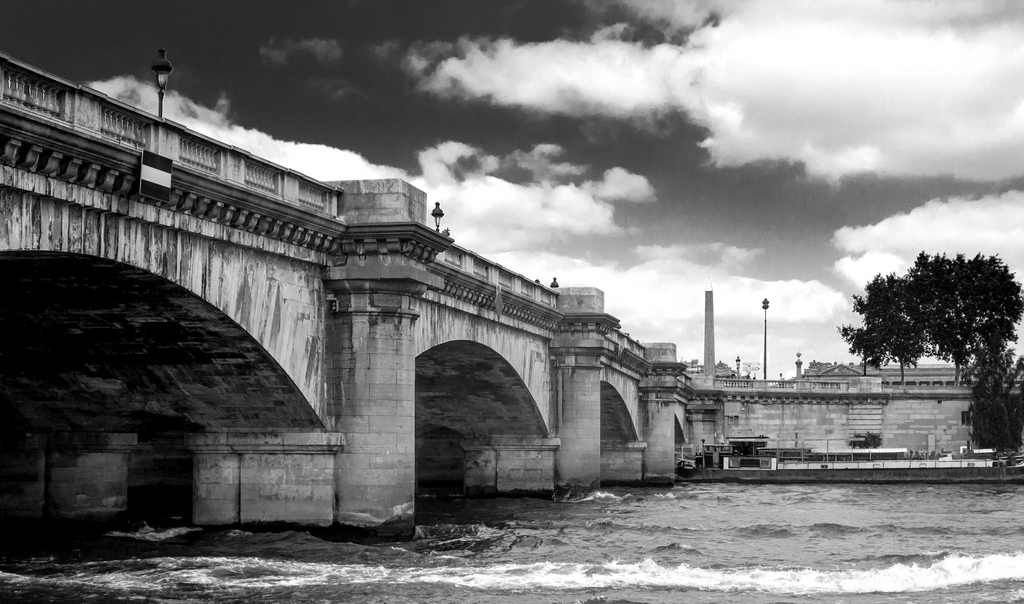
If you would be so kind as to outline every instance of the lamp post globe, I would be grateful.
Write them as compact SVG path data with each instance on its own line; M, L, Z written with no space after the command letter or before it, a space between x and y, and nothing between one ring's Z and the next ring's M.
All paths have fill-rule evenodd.
M173 69L172 63L166 57L166 49L158 49L158 54L151 67L154 74L158 90L158 117L163 119L163 103L164 93L168 84L169 76Z
M762 302L762 308L764 311L764 336L763 359L763 379L767 381L767 310L769 307L769 301L766 297Z

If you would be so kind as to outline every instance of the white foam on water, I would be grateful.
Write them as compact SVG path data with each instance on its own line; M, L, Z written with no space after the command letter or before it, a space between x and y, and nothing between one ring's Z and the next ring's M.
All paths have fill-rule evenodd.
M145 541L161 541L182 535L203 530L196 527L175 527L163 530L156 530L144 524L142 528L135 532L113 531L107 532L105 536L137 539Z
M585 497L568 501L572 503L577 503L593 501L607 502L610 501L620 501L630 497L632 494L626 493L625 495L619 496L612 493L598 490L590 493Z
M547 562L485 566L450 566L431 568L393 568L371 565L343 565L246 558L212 557L150 559L142 569L137 561L124 565L132 571L110 562L76 565L74 574L39 576L37 582L85 583L113 588L144 591L160 584L216 585L218 589L384 583L418 583L445 584L492 591L556 590L635 588L672 588L714 591L749 591L795 594L844 594L922 592L962 585L1000 581L1024 581L1024 552L980 556L951 555L926 566L899 564L880 569L831 570L750 568L740 569L707 569L685 565L663 566L649 559L640 562L589 564ZM14 578L0 575L0 583Z

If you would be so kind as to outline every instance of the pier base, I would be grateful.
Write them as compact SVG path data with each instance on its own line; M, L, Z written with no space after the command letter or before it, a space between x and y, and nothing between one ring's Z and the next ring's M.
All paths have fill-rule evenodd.
M465 451L464 491L467 496L510 495L550 495L554 487L554 475L555 453L561 442L556 438L545 438L495 437L486 442L463 442L462 446Z
M334 522L335 481L335 457L342 447L342 436L337 433L214 433L189 435L188 446L194 452L193 523L200 525L214 525L281 522L308 525L328 526Z
M640 441L626 442L613 442L603 441L601 445L601 485L618 484L640 484L643 480L643 456L648 444Z

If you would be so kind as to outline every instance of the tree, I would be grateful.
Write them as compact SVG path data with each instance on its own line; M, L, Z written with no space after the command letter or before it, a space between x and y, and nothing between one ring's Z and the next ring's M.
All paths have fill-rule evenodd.
M1009 343L1016 341L1015 327L1024 312L1024 299L1021 294L1021 286L1003 261L996 256L983 256L979 254L968 261L961 253L950 259L945 254L930 256L922 251L906 275L909 296L913 301L911 307L923 325L927 336L927 354L954 363L956 384L960 382L963 372L985 349L1003 351Z
M907 279L891 274L884 276L878 275L867 284L864 296L853 295L853 309L862 317L863 327L841 326L840 334L850 347L850 351L863 359L865 366L870 365L877 368L890 361L896 361L900 367L902 384L906 365L914 366L926 350L927 339L924 324L916 306L916 302L911 296Z
M974 370L973 398L969 411L971 423L971 439L977 446L1002 450L1016 450L1021 446L1024 427L1024 396L1021 392L1020 386L1024 373L1024 358L1018 358L1015 362L1013 353L1006 348L986 347L980 351Z
M878 348L871 339L872 334L867 331L864 327L854 327L850 325L844 325L840 327L840 336L849 344L849 351L862 359L862 367L863 375L867 376L867 367L872 366L877 368L883 363L883 358L878 353Z

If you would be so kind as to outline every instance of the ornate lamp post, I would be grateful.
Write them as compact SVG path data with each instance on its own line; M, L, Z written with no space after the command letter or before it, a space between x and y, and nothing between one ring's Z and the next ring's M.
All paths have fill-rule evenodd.
M164 96L170 74L173 70L173 66L166 56L166 49L158 49L158 55L151 67L155 77L158 89L158 118L163 119L163 104Z
M431 215L434 219L435 223L435 230L439 232L440 230L440 224L441 218L445 215L443 211L440 207L439 202L435 202L435 208L432 210Z
M764 337L763 360L763 379L767 381L767 310L769 307L769 301L766 297L762 302L762 307L764 311Z

